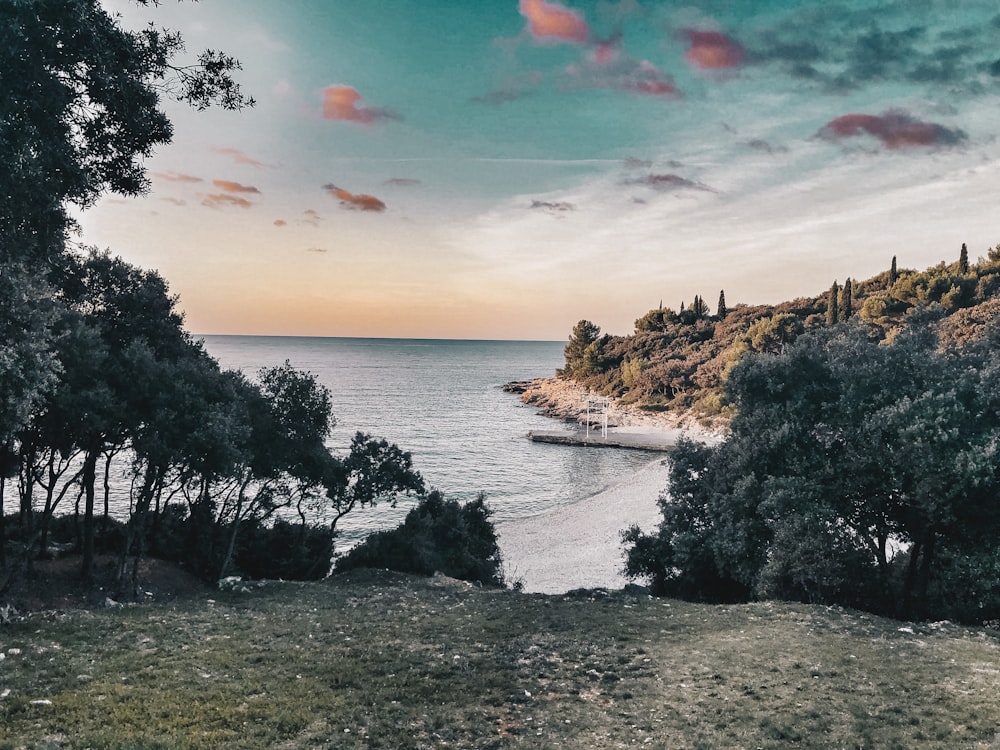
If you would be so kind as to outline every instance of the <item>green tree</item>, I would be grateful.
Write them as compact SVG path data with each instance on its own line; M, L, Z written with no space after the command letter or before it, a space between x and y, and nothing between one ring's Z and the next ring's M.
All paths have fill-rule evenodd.
M841 298L839 308L841 312L841 319L845 321L849 320L853 313L853 288L851 279L847 278L842 289Z
M969 270L969 261L966 243L963 243L960 250L960 255L958 263L958 274L966 274Z
M580 320L574 327L570 335L569 340L564 349L565 366L562 372L571 377L584 373L585 363L585 356L589 347L599 339L601 331L599 326L587 320Z
M829 327L835 325L839 322L838 299L838 285L836 280L831 287L828 294L827 313L826 323Z
M871 339L865 326L847 325L810 331L778 355L745 357L729 374L726 396L736 409L729 437L718 446L681 445L671 457L672 472L662 503L663 521L655 536L629 531L628 573L648 578L664 593L714 601L770 596L859 607L895 616L953 618L975 621L1000 615L1000 582L990 576L994 536L1000 532L1000 513L993 498L1000 487L1000 357L996 353L1000 334L995 327L985 342L962 350L942 350L933 331L918 319L912 332L899 334L890 346ZM977 597L954 594L976 591Z
M719 298L717 308L717 317L721 319L725 318L728 312L728 310L725 297L724 290L720 290Z
M200 109L214 102L230 110L254 104L241 93L231 74L240 67L236 60L218 52L206 51L190 64L177 62L184 45L179 34L151 27L135 32L122 29L119 18L106 12L96 0L21 0L0 3L0 147L0 192L5 210L0 215L0 264L20 259L32 262L62 253L66 230L72 225L68 206L89 207L105 191L135 196L148 188L143 160L172 138L172 126L160 107L161 94L167 93Z
M890 270L889 272L888 283L890 289L895 283L898 277L897 266L897 260L895 254L892 258Z

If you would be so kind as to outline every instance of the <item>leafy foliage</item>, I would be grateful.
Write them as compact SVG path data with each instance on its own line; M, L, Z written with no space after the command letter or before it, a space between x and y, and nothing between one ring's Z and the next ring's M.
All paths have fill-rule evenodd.
M887 345L866 325L845 325L808 332L778 354L749 354L730 372L726 393L736 409L728 439L714 447L682 442L671 456L672 475L660 502L664 518L656 535L627 532L629 575L649 577L656 592L708 601L737 601L760 597L842 604L905 617L959 618L979 622L1000 616L993 541L1000 530L1000 508L995 501L1000 484L1000 356L995 352L1000 328L991 327L987 339L961 349L941 349L929 319ZM978 591L978 597L955 597L955 591Z
M501 557L493 525L489 519L491 514L483 495L463 506L456 501L447 499L439 491L433 491L408 513L402 525L393 530L376 532L337 561L336 570L341 571L362 567L381 568L429 576L437 572L451 577L485 584L502 586Z

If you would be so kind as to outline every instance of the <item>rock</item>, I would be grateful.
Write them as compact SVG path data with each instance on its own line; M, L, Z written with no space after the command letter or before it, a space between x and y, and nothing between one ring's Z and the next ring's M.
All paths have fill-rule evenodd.
M34 700L30 701L30 705L40 707L47 706L51 706L52 704L51 700L45 699Z
M108 609L121 608L123 605L110 597L106 597L103 604L103 607Z

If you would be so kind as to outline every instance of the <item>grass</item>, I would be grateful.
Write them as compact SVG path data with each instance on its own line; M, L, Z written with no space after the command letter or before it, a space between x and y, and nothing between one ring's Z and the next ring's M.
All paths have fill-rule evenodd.
M248 593L222 592L180 603L42 613L0 631L0 748L622 748L1000 748L1000 640L993 631L948 625L910 625L837 609L772 603L716 607L602 592L547 596L468 588L388 573L360 571L317 584L269 583Z

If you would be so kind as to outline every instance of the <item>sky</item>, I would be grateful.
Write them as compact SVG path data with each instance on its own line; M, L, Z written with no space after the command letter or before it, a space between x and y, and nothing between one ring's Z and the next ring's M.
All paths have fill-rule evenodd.
M631 334L636 319L661 304L675 309L700 294L712 307L722 289L730 307L820 294L836 280L869 278L890 265L919 269L956 258L963 242L974 260L1000 241L995 195L1000 179L1000 8L994 0L680 2L647 0L206 0L140 8L127 0L104 0L130 29L151 21L183 34L189 59L204 48L225 50L244 66L236 77L257 106L240 112L201 111L164 101L176 133L146 161L152 189L142 198L107 196L80 216L81 243L102 247L165 276L195 334L232 334L565 340L576 321L588 318L610 334Z

